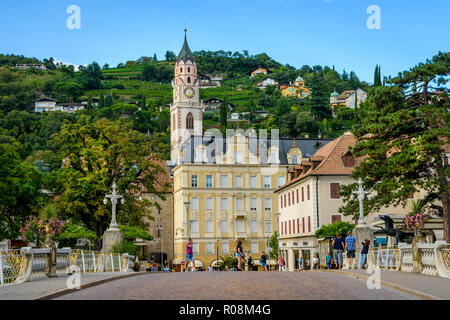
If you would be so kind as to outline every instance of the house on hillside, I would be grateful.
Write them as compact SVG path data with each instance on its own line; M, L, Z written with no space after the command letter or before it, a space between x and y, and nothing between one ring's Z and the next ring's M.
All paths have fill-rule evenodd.
M35 106L34 111L39 113L46 112L57 111L68 112L72 113L81 110L85 109L86 104L80 103L58 103L57 101L47 97L35 100Z
M357 106L360 107L361 103L367 99L367 93L360 88L356 90L349 90L343 91L340 95L335 91L331 94L330 99L330 105L332 109L335 115L340 106L341 107L355 108L355 93L357 97Z
M287 97L291 96L296 97L299 99L303 99L309 96L310 96L310 92L309 88L305 87L304 79L300 76L295 79L294 84L284 85L280 85L280 89L282 93L283 96Z
M221 87L221 81L223 80L223 76L221 75L214 75L202 74L198 74L199 84L200 87L205 88Z
M271 78L266 78L266 79L262 81L257 83L256 86L261 89L265 89L268 85L278 86L278 82Z
M16 68L18 68L20 70L35 69L42 70L46 70L47 68L42 64L16 64Z
M250 72L250 77L252 78L257 75L260 74L267 74L269 72L268 69L261 67L259 67Z
M203 112L212 111L216 111L220 110L220 108L223 102L223 100L216 98L212 97L208 99L203 101L202 100ZM229 110L228 110L230 114L234 109L235 107L232 103L228 103Z

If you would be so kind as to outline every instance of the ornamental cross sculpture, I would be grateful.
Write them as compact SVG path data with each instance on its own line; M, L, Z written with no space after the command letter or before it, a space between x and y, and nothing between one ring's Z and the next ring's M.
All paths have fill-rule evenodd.
M356 195L357 195L357 199L359 200L359 217L358 224L366 224L365 218L364 215L363 201L365 196L368 194L370 194L370 192L363 189L363 183L361 178L359 178L358 183L358 189L359 190L351 192Z
M117 200L122 198L121 203L124 204L124 201L123 196L117 193L117 187L114 181L112 188L112 190L111 194L109 194L105 195L105 197L103 201L106 206L107 202L107 198L109 198L111 202L112 206L112 219L109 227L112 228L117 228L118 226L117 222L116 221L116 210Z

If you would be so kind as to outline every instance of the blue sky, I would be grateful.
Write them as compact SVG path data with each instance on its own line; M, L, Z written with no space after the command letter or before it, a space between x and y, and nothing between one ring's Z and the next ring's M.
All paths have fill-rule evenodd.
M188 28L189 43L192 50L213 50L238 51L247 50L252 54L265 52L283 64L287 63L298 68L305 64L335 66L336 70L355 71L362 80L372 82L375 64L380 64L383 75L393 75L431 57L439 51L449 51L450 43L450 0L415 1L411 0L186 0L120 0L0 0L0 53L11 53L40 58L51 57L78 65L96 61L102 65L108 62L112 67L119 63L156 53L160 59L168 49L178 54L182 44L184 26ZM81 30L69 30L66 26L67 15L66 10L69 5L78 5L81 10ZM365 24L370 14L366 13L368 5L378 5L381 11L381 30L369 30Z

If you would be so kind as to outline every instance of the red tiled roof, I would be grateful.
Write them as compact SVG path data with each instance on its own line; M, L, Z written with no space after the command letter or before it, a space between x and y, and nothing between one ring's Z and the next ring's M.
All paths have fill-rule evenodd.
M357 141L353 133L347 132L318 150L314 155L310 157L310 161L302 161L302 167L309 167L297 177L288 182L277 190L283 189L292 184L303 179L308 176L325 175L350 175L354 167L359 163L359 159L354 159L354 166L350 167L345 167L342 157L349 149L349 147L353 147ZM314 167L314 162L321 162Z

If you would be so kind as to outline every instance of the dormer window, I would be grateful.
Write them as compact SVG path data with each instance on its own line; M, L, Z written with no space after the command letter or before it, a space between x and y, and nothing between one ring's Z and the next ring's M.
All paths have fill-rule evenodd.
M293 155L292 159L292 163L295 164L299 163L298 162L298 160L297 155Z
M354 165L354 161L353 156L350 150L347 150L342 157L343 162L345 167L353 167Z

